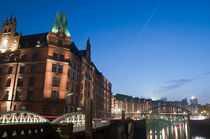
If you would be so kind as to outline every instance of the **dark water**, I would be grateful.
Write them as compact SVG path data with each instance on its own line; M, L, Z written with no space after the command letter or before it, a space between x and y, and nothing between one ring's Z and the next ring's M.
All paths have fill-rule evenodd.
M200 135L202 136L191 136L190 134L189 123L184 121L178 122L174 122L172 123L161 120L148 120L147 123L147 139L191 139L189 138L196 139L208 139L207 137Z

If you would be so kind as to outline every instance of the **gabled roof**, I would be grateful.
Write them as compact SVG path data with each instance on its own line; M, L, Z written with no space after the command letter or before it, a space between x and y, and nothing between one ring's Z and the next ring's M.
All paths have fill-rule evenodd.
M41 33L39 34L33 34L31 35L21 36L20 41L20 48L29 48L36 47L36 46L38 42L42 44L47 44L47 40L46 38L48 33Z

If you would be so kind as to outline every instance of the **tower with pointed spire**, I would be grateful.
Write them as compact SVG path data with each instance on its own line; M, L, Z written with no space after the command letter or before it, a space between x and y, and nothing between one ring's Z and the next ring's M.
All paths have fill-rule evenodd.
M68 27L66 14L65 14L61 12L57 12L57 15L52 28L50 32L48 33L47 38L48 43L51 44L55 45L56 44L60 46L61 47L69 47L71 39L71 35L70 35Z
M85 56L88 62L91 62L91 48L90 39L87 40L86 54Z

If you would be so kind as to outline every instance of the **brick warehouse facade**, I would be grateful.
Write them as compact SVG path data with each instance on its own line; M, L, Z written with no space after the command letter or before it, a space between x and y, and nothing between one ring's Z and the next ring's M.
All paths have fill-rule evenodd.
M2 26L2 29L0 35L0 105L1 111L26 110L38 113L42 115L61 115L65 113L77 111L79 107L84 111L84 102L86 98L91 98L93 101L93 116L98 118L109 117L111 116L111 101L112 97L111 84L96 67L91 60L91 45L89 39L85 50L78 50L74 42L70 43L71 39L67 24L67 19L65 13L58 12L51 31L47 33L36 34L32 35L22 36L22 34L16 32L16 18L10 17L8 21L7 18Z

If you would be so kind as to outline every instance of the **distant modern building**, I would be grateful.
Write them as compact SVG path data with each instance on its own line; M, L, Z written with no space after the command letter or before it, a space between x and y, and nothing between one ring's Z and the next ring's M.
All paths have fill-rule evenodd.
M190 110L192 114L198 114L198 99L194 96L192 96L190 100Z
M50 32L30 35L22 36L22 34L16 32L16 24L17 26L16 18L11 17L4 22L0 33L0 108L0 112L7 111L22 110L26 110L38 113L44 115L61 115L68 112L73 112L80 108L84 111L84 102L87 97L93 100L93 117L110 117L111 113L112 85L95 66L91 59L91 47L90 40L87 41L86 50L78 50L74 42L70 43L72 36L71 36L68 28L66 15L64 13L58 12L54 23Z

